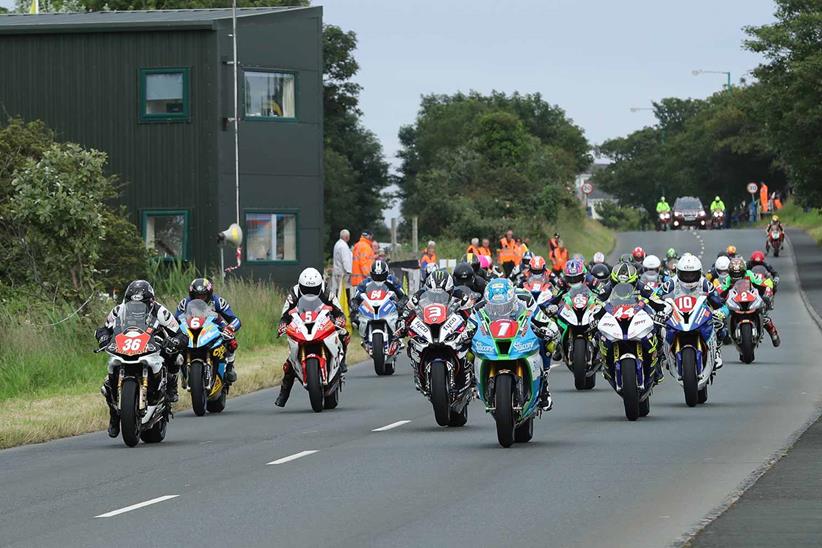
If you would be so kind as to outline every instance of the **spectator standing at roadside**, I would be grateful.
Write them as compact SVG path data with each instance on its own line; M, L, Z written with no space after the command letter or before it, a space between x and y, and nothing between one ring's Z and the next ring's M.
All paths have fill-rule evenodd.
M482 240L482 245L479 247L478 252L479 255L483 255L492 258L492 252L490 246L490 240L486 238Z
M480 255L480 251L479 240L478 238L472 238L470 244L466 250L466 254Z
M549 258L554 249L555 249L559 246L560 236L559 232L555 232L548 242L549 254Z
M352 287L356 287L369 276L372 264L374 260L374 253L372 244L373 236L370 231L363 231L359 241L355 245L353 251L353 262L351 280Z
M351 275L352 275L353 255L349 246L350 236L350 232L346 229L342 229L339 235L339 239L335 244L333 250L332 275L330 293L338 297L341 286L345 288L348 296L350 296L349 288Z
M432 240L428 241L426 249L423 252L419 262L421 271L425 271L428 264L437 264L436 243Z
M510 275L514 268L516 263L516 242L513 236L513 231L509 229L506 233L504 237L499 240L499 250L498 257L499 263L507 277Z
M766 214L769 210L768 206L769 196L769 191L768 187L764 181L760 183L759 199L760 203L760 210L761 214Z

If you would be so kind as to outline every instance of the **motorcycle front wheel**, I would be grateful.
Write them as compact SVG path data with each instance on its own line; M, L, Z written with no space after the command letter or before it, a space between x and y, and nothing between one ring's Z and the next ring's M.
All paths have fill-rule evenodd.
M450 412L449 395L447 377L447 371L445 363L440 361L436 361L431 364L431 376L430 397L434 412L436 422L440 426L448 426L450 421Z
M385 367L385 358L383 337L382 333L373 333L372 338L372 354L375 372L378 376L382 376L386 374Z
M693 348L686 348L682 350L682 373L683 387L686 404L690 407L696 406L698 402L698 383L696 367L696 356Z
M745 323L740 326L740 345L741 359L743 363L749 364L754 361L754 345L753 340L752 327L750 323Z
M515 439L513 400L513 379L510 374L496 375L495 382L495 410L494 415L496 426L498 440L501 446L508 448L514 443Z
M188 382L190 391L192 406L195 415L200 416L205 415L206 409L206 403L207 397L205 393L203 365L201 362L195 362L189 365Z
M639 395L636 372L636 363L634 359L627 358L621 361L622 389L622 396L626 418L630 421L636 421L639 415Z
M120 413L121 429L122 437L125 444L130 447L136 446L139 442L140 429L139 404L139 387L137 382L134 378L124 379L122 386L120 399L121 403Z
M308 358L306 361L306 370L307 386L311 406L314 412L321 412L324 407L323 389L320 372L320 365L317 358Z

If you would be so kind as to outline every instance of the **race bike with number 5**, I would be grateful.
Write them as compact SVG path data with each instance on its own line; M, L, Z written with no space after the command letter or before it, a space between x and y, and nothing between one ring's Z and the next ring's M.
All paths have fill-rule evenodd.
M396 360L400 347L400 341L394 334L397 328L398 314L396 299L395 295L384 282L373 281L368 284L361 296L361 303L358 310L359 318L359 328L363 346L373 360L376 375L390 375L394 373Z
M594 388L596 383L596 374L601 368L601 363L594 340L594 319L602 307L599 300L585 284L577 284L564 295L557 314L557 323L560 329L561 336L560 345L565 364L573 374L576 390L589 390Z
M460 303L454 301L448 293L442 290L428 290L420 296L409 326L408 354L413 368L416 388L431 402L437 425L459 427L466 424L473 380L472 372L466 361L467 347L462 338L466 325L465 317L460 310Z
M755 350L761 341L763 334L763 320L762 315L765 308L765 303L757 290L748 279L743 279L736 282L729 290L725 303L730 311L730 335L736 347L740 354L740 358L743 363L750 364L755 360Z
M609 298L604 305L605 312L597 324L600 335L600 351L603 361L603 374L623 401L626 418L631 421L648 415L650 410L650 398L655 381L654 374L658 359L657 339L653 313L632 284L617 284L613 289Z
M190 392L193 410L196 416L203 416L207 410L212 413L218 413L224 410L229 389L229 385L224 380L227 350L220 327L217 313L203 300L195 299L187 303L181 327L182 331L189 336L188 348L184 353L184 362L181 368L183 387Z
M495 419L498 442L504 447L509 447L515 442L527 442L532 439L534 418L541 415L542 411L539 402L543 381L540 342L531 325L532 314L543 314L539 309L531 309L521 302L515 312L497 313L492 304L487 303L484 307L475 312L473 317L478 326L472 342L472 348L477 366L478 393L487 410Z
M675 294L665 299L672 305L671 314L666 323L664 347L668 371L683 388L686 404L692 408L698 403L706 403L708 395L708 384L713 382L717 339L713 321L713 315L705 295Z
M291 321L286 329L289 347L289 362L297 378L308 392L311 406L314 412L320 412L324 409L333 409L337 407L344 378L340 369L343 352L343 346L338 334L337 327L331 317L332 308L324 304L317 295L303 295L294 308L289 311Z
M131 301L124 304L115 322L112 340L103 350L110 356L109 365L118 376L115 398L116 404L111 404L120 417L122 439L128 447L135 447L141 439L146 443L158 443L164 439L168 422L172 416L170 406L165 397L167 373L161 353L165 341L158 319L151 314L144 303Z

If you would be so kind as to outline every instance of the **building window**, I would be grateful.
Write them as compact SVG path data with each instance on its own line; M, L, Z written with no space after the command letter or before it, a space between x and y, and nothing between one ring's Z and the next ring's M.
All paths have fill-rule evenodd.
M160 258L164 260L187 260L188 220L188 212L180 210L156 210L143 212L142 219L143 236L147 248L152 251Z
M189 68L159 68L157 69L141 69L140 74L140 121L185 121L189 119Z
M247 212L245 216L246 234L246 261L251 262L296 262L298 241L297 232L297 212L284 213L278 212L258 212Z
M296 86L296 75L292 73L274 72L244 71L245 119L292 119L296 118L295 90Z

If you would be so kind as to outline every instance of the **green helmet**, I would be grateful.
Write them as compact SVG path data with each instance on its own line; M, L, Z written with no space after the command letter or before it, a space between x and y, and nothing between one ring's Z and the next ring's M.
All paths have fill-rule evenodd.
M611 274L611 278L614 283L617 284L625 283L632 284L636 282L638 278L637 270L632 264L620 263L615 266Z
M633 260L631 255L629 254L622 254L619 258L618 262L621 263L625 263L627 264L632 263Z
M669 248L666 253L666 258L669 259L678 259L678 255L675 249L673 248Z

